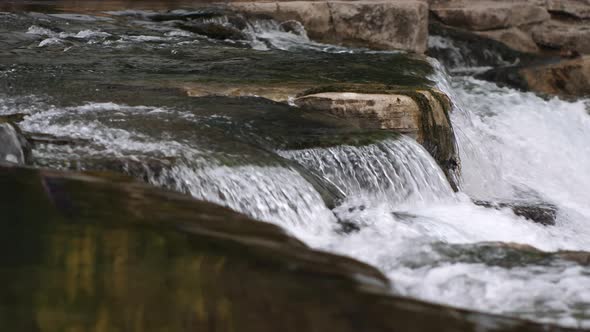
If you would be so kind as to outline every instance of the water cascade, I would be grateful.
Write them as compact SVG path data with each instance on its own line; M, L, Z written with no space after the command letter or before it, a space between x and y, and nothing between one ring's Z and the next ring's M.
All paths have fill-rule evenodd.
M243 121L224 108L241 107L249 113L276 106L258 98L235 102L227 96L203 102L201 109L165 89L173 89L166 79L172 68L143 57L143 53L163 54L170 63L228 52L257 52L235 54L228 63L256 57L264 50L281 58L281 66L287 66L293 53L373 54L377 53L310 42L300 24L288 27L269 20L250 21L239 31L246 32L246 39L217 41L179 28L162 17L163 25L153 20L153 13L121 12L110 15L130 16L139 21L137 25L150 30L150 37L141 37L132 31L118 32L110 20L107 33L86 20L77 32L60 32L34 25L22 32L39 39L31 43L35 48L59 47L58 53L86 52L93 47L106 52L130 52L145 45L135 64L149 69L160 64L163 70L128 79L125 72L116 77L130 90L123 92L109 82L65 97L48 88L46 96L0 94L0 114L28 113L20 127L29 134L65 137L76 144L37 143L33 152L37 166L86 170L96 168L95 158L107 160L122 158L148 167L144 180L158 186L190 194L280 226L315 248L349 256L376 266L391 279L394 293L444 304L577 327L590 328L590 267L563 257L563 251L590 251L590 118L587 101L547 99L466 77L449 77L439 63L432 59L434 85L451 97L453 105L452 120L460 153L462 170L461 191L454 193L440 168L426 150L413 139L402 135L367 144L350 144L294 149L253 146L253 141L272 141L274 136L256 132L255 121ZM556 207L555 226L544 226L528 220L506 207L496 209L482 206L478 202L530 205L547 204ZM128 105L134 84L150 82L155 95L162 93L164 106L154 106L146 93L143 105ZM334 207L326 203L311 177L338 192ZM4 77L23 75L23 92L32 82L23 68L1 69ZM206 69L189 67L195 75L227 65L211 60ZM235 28L227 17L201 22ZM441 47L454 47L441 38L430 41ZM343 233L341 223L355 225ZM220 114L206 110L216 107ZM84 70L67 68L78 74ZM202 50L214 50L202 56Z

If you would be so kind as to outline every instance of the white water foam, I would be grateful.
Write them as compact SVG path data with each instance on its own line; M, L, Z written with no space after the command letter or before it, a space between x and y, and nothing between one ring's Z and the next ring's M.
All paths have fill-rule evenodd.
M110 121L129 116L156 116L162 113L176 112L175 116L180 118L186 115L173 110L143 106L131 106L112 103L89 103L78 106L63 108L49 106L26 117L20 126L28 132L48 134L73 139L82 140L89 143L76 146L47 145L34 150L35 157L42 159L60 159L74 163L79 157L83 167L83 158L91 156L104 158L111 156L141 161L146 155L161 158L173 158L179 160L176 165L159 171L157 175L151 174L150 183L188 193L197 198L217 203L231 208L260 220L281 224L287 231L298 232L305 230L306 237L302 238L310 243L318 243L317 234L327 234L334 225L335 216L326 206L320 194L296 171L276 166L256 166L252 165L228 166L217 164L213 157L196 146L160 137L151 137L142 133L112 127L99 120L100 114L107 112Z
M331 231L335 221L334 214L327 208L318 192L297 172L283 167L246 165L242 166L215 166L211 165L201 168L179 165L165 171L157 177L150 179L152 183L167 187L168 179L174 179L175 184L172 189L190 193L193 197L216 203L246 214L256 219L279 224L292 233L304 235L302 239L311 244L317 243L324 240L323 236Z
M345 145L327 148L322 148L288 151L278 151L282 156L299 162L308 168L317 172L326 180L335 185L345 194L351 196L377 196L382 199L387 196L387 202L398 203L412 200L431 201L452 197L452 191L443 174L425 149L408 137L401 137L395 140L391 139L379 143L358 147Z

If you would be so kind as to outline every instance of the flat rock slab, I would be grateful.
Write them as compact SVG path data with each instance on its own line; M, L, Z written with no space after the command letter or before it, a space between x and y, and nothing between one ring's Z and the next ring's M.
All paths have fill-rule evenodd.
M496 1L479 1L477 2L451 2L432 7L431 10L443 23L453 26L461 27L473 30L484 30L501 29L546 21L551 17L545 8L533 4L525 3L502 2Z
M237 2L229 4L230 8L242 12L259 15L266 15L280 21L296 20L301 22L312 39L317 41L356 47L367 47L377 49L398 49L421 53L425 52L427 47L428 25L428 5L420 1L402 1L396 2L380 1L287 1L285 2Z
M565 51L574 51L581 54L590 54L590 23L581 22L581 23L557 21L558 20L552 20L540 25L536 26L531 29L533 39L536 43L547 48Z
M542 66L536 66L524 68L519 71L526 82L530 90L551 95L559 95L567 97L577 97L590 96L590 56L585 56L575 59L567 60L554 64Z
M547 0L547 9L551 12L568 15L576 18L583 19L590 19L590 0Z

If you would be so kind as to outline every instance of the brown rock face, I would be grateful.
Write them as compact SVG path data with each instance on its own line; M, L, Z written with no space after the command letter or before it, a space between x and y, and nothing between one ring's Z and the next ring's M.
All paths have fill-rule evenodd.
M442 168L453 188L457 190L457 174L459 170L459 165L453 131L448 115L451 103L445 95L435 90L416 90L412 91L389 92L385 94L377 94L342 92L328 92L306 95L295 100L295 104L301 107L328 113L352 121L358 126L362 128L393 130L413 137L429 151Z
M586 96L590 95L590 56L586 56L576 59L563 61L552 65L529 67L520 70L520 74L528 85L529 89L533 91L552 95L573 96Z
M428 9L425 3L403 1L398 3L394 2L373 4L372 2L337 2L329 3L334 30L336 41L348 44L361 46L366 45L381 49L402 49L422 53L426 51L427 37Z
M504 44L512 49L520 52L529 53L536 53L540 51L539 47L537 45L530 35L519 28L511 28L505 29L494 30L479 32L477 34L500 42Z
M536 43L542 46L552 49L574 51L583 54L590 54L590 25L584 23L564 22L556 21L552 20L542 25L537 26L532 29L532 36Z
M547 0L547 7L550 12L552 12L569 15L581 19L586 19L590 18L590 0Z
M453 2L447 3L431 8L434 14L444 23L453 26L463 27L472 30L486 30L499 29L519 26L548 20L550 16L546 9L542 7L527 3L481 1L479 2L471 2L457 3Z
M279 21L294 20L302 22L311 38L318 41L352 46L367 47L378 49L399 49L422 53L426 50L428 30L428 7L426 3L418 1L385 2L379 1L356 1L352 2L342 1L315 2L310 1L289 1L285 2L273 2L259 3L249 2L228 4L233 9L245 13L270 16Z

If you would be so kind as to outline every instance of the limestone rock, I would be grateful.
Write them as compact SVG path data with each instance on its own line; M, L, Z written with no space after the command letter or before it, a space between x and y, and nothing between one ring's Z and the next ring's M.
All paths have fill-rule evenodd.
M538 53L540 50L530 34L516 27L511 28L486 31L478 32L476 33L480 35L500 42L504 44L514 50L525 53Z
M369 47L379 49L399 49L422 53L426 50L428 27L428 5L420 1L402 1L398 2L374 1L356 1L352 2L342 1L315 2L311 1L288 1L282 2L243 3L239 2L228 4L232 9L253 15L265 15L280 21L297 20L303 24L310 38L317 41L331 43L337 43L349 46Z
M523 68L519 71L530 90L551 95L557 95L575 97L590 96L590 56L585 56L575 59L562 61L555 64Z
M438 6L433 6L430 10L444 23L453 26L463 27L472 30L486 30L506 28L541 22L548 20L550 16L546 9L542 7L527 3L494 1L479 1L477 2L454 2L444 3Z
M413 91L390 91L386 93L325 92L318 93L302 96L295 100L295 104L300 107L328 113L338 117L346 119L357 126L363 128L393 130L413 137L428 150L444 171L453 188L457 189L457 175L459 171L459 165L453 131L448 115L448 111L451 107L449 99L442 93L435 90L417 90Z
M428 29L427 31L428 9L425 3L403 1L399 2L376 3L370 2L337 2L329 3L335 36L338 42L351 45L368 46L381 49L402 49L422 53L426 51Z
M582 54L590 54L590 24L585 23L567 22L552 20L541 25L532 28L532 37L536 43L547 48L565 51L573 51Z
M452 27L436 22L431 22L429 25L430 34L428 55L436 58L449 69L476 67L501 67L516 63L528 62L535 57L533 54L520 52L508 46L507 43L500 41L494 38L505 39L500 36L492 36L498 31L505 31L509 29L506 29L482 32L475 32L464 29Z
M581 19L586 19L590 18L590 0L547 0L547 7L549 11L557 13L572 16Z

